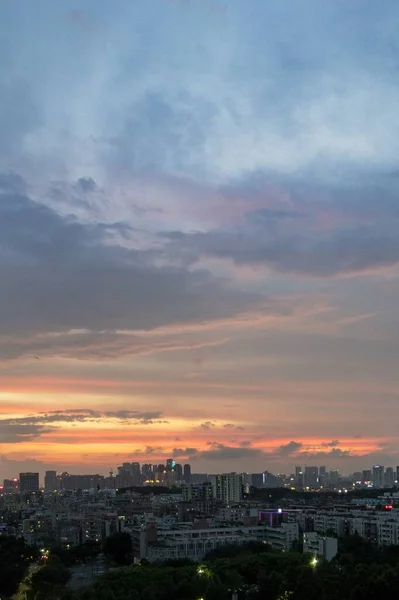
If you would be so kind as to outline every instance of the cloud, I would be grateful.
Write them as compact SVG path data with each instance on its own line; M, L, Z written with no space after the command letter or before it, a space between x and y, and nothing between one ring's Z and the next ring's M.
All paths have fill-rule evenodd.
M229 446L219 443L215 443L212 448L213 449L203 451L195 456L199 458L207 460L238 460L248 458L258 458L262 456L263 452L261 449L255 448Z
M173 448L171 452L171 454L175 456L176 457L189 457L198 454L198 449L193 447L188 447L184 448Z
M36 349L51 347L57 352L57 343L83 344L97 343L116 344L117 331L149 330L166 325L214 320L237 314L261 300L260 295L232 289L228 281L215 277L208 271L156 265L157 253L148 250L130 249L109 241L116 232L125 235L126 230L124 224L85 223L72 216L64 217L42 203L33 200L14 190L21 187L21 177L4 177L0 200L0 237L2 241L2 252L0 256L0 278L7 283L7 294L0 295L0 309L3 316L0 327L4 355L17 356L25 352L24 343L32 353L37 354ZM54 334L70 335L63 340ZM129 339L134 354L134 340ZM52 336L35 338L47 334ZM171 347L166 341L165 348ZM81 332L86 332L86 340Z
M0 359L8 360L23 357L30 357L35 356L42 358L57 356L63 358L68 358L85 360L101 360L107 358L114 359L119 357L137 355L145 355L173 351L197 349L225 344L230 339L227 337L211 336L205 337L196 335L194 330L190 332L166 330L146 331L95 331L82 329L60 333L34 334L28 337L20 337L0 336ZM210 328L218 328L218 322L210 323Z
M215 422L211 421L206 421L200 425L200 428L208 430L216 426Z
M133 411L127 410L107 411L103 412L90 409L69 409L64 411L60 410L44 413L40 413L19 417L15 417L0 419L0 443L20 443L37 439L46 434L53 433L57 431L63 423L69 423L102 422L112 420L118 421L126 424L137 425L147 425L167 423L160 411Z
M244 430L244 427L242 426L238 426L234 424L230 423L227 423L223 425L223 428L227 429Z
M48 433L52 433L55 429L44 425L36 424L29 424L14 422L10 422L6 420L0 420L0 443L7 444L12 444L28 442L32 441Z
M13 76L6 77L3 69L3 75L0 79L0 130L2 133L0 141L0 169L6 158L18 160L21 149L27 136L31 134L43 124L43 115L35 100L32 87L26 79Z
M168 423L168 421L162 419L162 412L158 411L152 411L144 412L124 410L120 410L118 411L109 411L104 413L104 416L108 418L114 418L120 420L124 422L132 422L135 424L140 424L147 425L157 423Z
M318 459L322 460L327 459L339 459L352 458L355 456L351 450L345 450L335 447L328 451L323 451L313 452L309 451L301 452L301 456L308 459ZM362 457L363 462L366 457Z
M339 440L332 440L328 442L324 442L320 445L322 445L322 447L326 447L326 448L330 447L334 448L340 445L340 444Z
M297 454L302 448L303 444L299 442L293 441L291 441L286 444L280 446L275 452L275 454L280 456L282 457L286 457Z
M374 268L390 266L399 263L399 243L396 233L398 222L388 215L385 223L352 225L325 231L301 232L300 230L282 231L278 228L274 231L260 225L255 228L249 226L232 230L216 230L207 232L184 234L178 239L175 234L170 238L174 256L180 251L183 262L196 262L202 257L213 257L232 260L238 265L262 266L269 267L280 273L295 273L307 276L326 277L344 274L363 272Z

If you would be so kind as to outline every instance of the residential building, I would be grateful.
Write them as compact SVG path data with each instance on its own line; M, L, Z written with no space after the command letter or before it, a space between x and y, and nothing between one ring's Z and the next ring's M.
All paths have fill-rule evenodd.
M316 532L308 532L303 534L303 553L310 553L314 555L323 557L325 560L330 561L335 557L338 551L338 542L337 538L333 537L322 536Z
M227 503L238 502L242 499L243 491L242 475L235 473L230 473L228 474L223 474L212 476L213 493L213 497L217 500Z
M372 469L372 479L373 487L378 488L383 488L384 486L384 470L385 472L384 466L379 465L375 465Z
M189 484L191 481L191 468L190 464L185 464L183 468L183 478L186 484Z
M319 474L318 467L307 466L305 467L304 478L304 486L306 487L313 488L318 486L318 480Z
M44 488L45 492L52 492L57 491L59 487L58 483L57 472L53 470L50 470L45 472L44 484Z
M20 489L20 493L31 493L39 491L39 473L29 472L19 473Z

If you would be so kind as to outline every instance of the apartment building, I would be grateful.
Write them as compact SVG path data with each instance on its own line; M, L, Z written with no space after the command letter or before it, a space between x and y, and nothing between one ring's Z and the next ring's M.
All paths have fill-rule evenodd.
M303 552L313 554L313 555L323 557L325 560L330 561L335 557L338 551L338 538L323 536L315 532L308 532L303 534Z

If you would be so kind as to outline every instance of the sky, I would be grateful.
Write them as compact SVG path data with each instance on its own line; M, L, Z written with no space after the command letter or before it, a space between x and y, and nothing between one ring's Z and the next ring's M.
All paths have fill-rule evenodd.
M0 479L27 470L59 469L77 473L105 472L126 461L161 463L169 456L199 472L264 471L292 473L295 465L322 465L348 473L380 464L399 465L399 235L399 37L399 4L394 0L212 0L62 0L2 0L0 12Z

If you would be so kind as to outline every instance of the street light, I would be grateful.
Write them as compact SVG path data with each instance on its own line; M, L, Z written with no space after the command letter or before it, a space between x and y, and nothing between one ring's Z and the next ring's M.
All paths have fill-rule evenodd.
M317 566L318 562L318 560L316 556L312 558L310 562L310 564L314 569Z

